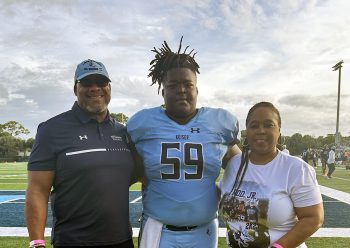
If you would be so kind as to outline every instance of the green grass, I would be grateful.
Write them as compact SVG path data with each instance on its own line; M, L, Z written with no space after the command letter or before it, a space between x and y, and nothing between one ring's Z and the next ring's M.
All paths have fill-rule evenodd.
M322 169L318 167L316 170L317 174L317 178L318 182L320 185L339 190L345 192L350 193L350 170L346 170L345 168L341 167L336 167L336 169L332 175L333 179L327 179L326 177L322 176L321 170Z
M18 163L0 163L0 190L25 190L27 183L27 163L23 162ZM349 193L350 193L350 170L346 170L342 168L337 167L333 174L333 178L329 180L321 175L321 169L319 165L316 170L319 184L328 187ZM136 183L130 187L130 190L141 190L141 183ZM222 177L223 175L223 170L221 170L217 183Z
M27 163L25 162L19 162L17 163L0 163L0 190L25 190L27 185Z
M26 190L27 178L26 163L0 163L0 190ZM328 187L350 193L350 170L346 170L342 168L337 167L333 175L333 179L327 179L321 175L320 165L316 170L319 184ZM309 248L326 248L330 247L335 248L340 248L347 247L350 242L350 238L311 238L306 241ZM0 243L2 248L24 247L28 247L28 238L24 237L0 237ZM225 238L219 238L219 248L227 247L226 244ZM140 190L141 186L139 182L130 187L131 190ZM49 237L47 240L47 248L52 248ZM223 171L221 171L218 181L222 178ZM135 247L137 247L137 238L134 238Z
M330 247L335 248L339 248L348 247L350 240L350 238L310 238L306 243L309 248L326 248ZM2 248L25 247L28 247L28 238L20 237L0 237L0 241L1 245ZM225 248L227 247L226 243L225 238L219 238L219 243L218 248ZM53 248L50 244L50 239L46 237L46 247L49 248ZM135 246L136 248L137 246L137 238L133 238Z

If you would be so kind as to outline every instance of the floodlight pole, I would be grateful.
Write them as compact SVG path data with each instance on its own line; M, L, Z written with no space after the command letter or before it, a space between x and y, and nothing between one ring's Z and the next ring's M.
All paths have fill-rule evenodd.
M333 71L335 71L339 70L338 83L338 90L337 107L337 115L336 126L335 141L335 145L338 147L340 144L339 124L339 117L340 99L340 94L341 76L341 71L343 60L342 60L332 67L333 69Z

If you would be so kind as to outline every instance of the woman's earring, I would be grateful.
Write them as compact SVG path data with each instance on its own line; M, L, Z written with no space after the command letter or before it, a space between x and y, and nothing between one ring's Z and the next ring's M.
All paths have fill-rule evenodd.
M284 136L280 135L279 139L277 139L281 142L279 143L278 144L278 145L283 146L284 145L286 140Z

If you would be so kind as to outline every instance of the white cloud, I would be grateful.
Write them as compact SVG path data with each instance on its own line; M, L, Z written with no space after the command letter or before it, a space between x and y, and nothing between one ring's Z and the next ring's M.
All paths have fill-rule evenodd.
M281 111L284 132L288 134L296 133L322 135L335 132L338 72L333 72L331 67L343 58L340 117L340 131L348 135L350 130L349 101L350 92L349 75L350 34L347 26L350 22L349 1L343 0L331 1L325 0L247 1L209 0L179 1L175 0L125 1L121 2L108 0L96 1L0 1L0 21L4 24L0 30L0 123L15 119L31 130L31 137L35 134L36 126L43 121L70 108L75 100L73 92L73 77L76 66L80 61L89 58L103 61L112 79L112 100L110 104L110 112L123 112L130 116L141 108L160 105L164 101L157 93L157 86L150 86L150 80L147 76L150 62L155 55L149 50L166 40L173 50L177 49L180 37L184 35L183 46L189 45L198 52L196 58L201 67L199 77L199 106L205 105L226 108L236 114L243 128L247 111L257 101L272 101Z

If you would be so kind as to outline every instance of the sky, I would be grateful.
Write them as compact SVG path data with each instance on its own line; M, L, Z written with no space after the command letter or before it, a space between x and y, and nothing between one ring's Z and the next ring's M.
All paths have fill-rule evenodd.
M38 124L71 108L76 98L73 91L75 67L82 61L88 58L103 62L112 80L112 99L109 105L110 112L123 113L130 117L139 110L161 105L164 99L157 92L157 85L150 86L152 80L148 77L150 62L154 57L153 47L160 47L164 39L175 52L183 35L183 47L188 45L197 52L196 61L200 66L198 78L199 93L197 107L206 106L224 108L233 113L239 120L241 129L245 129L245 119L248 111L256 102L270 101L280 110L282 121L281 135L306 134L317 137L336 133L338 86L338 71L332 71L332 66L342 59L339 123L339 130L343 136L350 136L350 34L349 30L350 16L350 1L344 0L146 0L113 1L109 0L63 0L59 1L31 0L1 0L0 5L0 97L0 124L14 119L31 132L22 138L35 137Z

